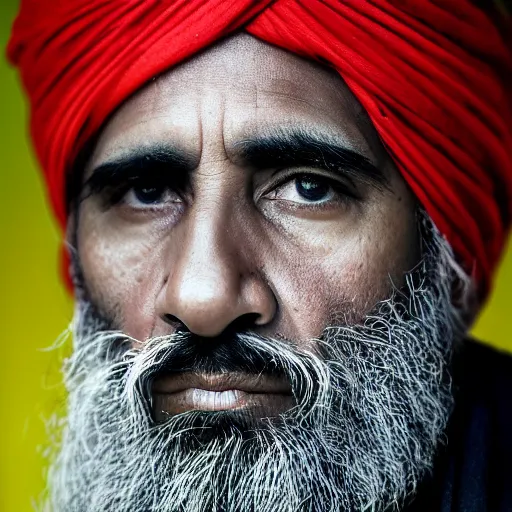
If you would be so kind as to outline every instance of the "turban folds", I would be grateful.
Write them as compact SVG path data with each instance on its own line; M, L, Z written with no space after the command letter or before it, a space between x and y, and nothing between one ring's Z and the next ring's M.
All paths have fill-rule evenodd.
M7 51L11 62L18 66L31 103L31 135L45 176L51 203L62 226L66 220L65 180L79 152L113 111L126 99L149 80L228 34L242 29L263 40L303 56L325 62L337 70L368 113L392 159L423 206L451 244L460 262L475 278L483 295L487 290L505 241L512 213L511 56L510 49L486 13L469 0L273 0L22 0Z

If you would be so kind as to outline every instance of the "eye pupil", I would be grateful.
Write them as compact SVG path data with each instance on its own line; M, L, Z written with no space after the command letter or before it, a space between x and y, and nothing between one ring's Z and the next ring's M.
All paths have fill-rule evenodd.
M163 190L161 187L153 186L137 186L139 187L134 187L133 192L139 202L146 204L153 204L161 200L163 194Z
M323 199L328 195L330 188L329 184L323 180L308 176L304 176L296 179L295 185L298 194L304 198L310 201L319 201Z

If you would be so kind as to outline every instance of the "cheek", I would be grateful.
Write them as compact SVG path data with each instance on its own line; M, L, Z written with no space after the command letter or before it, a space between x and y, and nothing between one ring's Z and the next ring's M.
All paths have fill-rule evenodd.
M155 299L163 283L165 277L161 263L165 250L165 240L160 235L157 228L145 227L133 228L130 232L122 231L100 225L84 215L78 231L79 256L85 283L91 299L104 315L113 320L115 325L129 335L137 339L144 339L151 335L155 321Z
M385 272L381 272L377 265L366 256L361 248L352 247L352 250L345 248L341 251L334 250L327 256L308 260L295 258L286 265L284 258L274 267L275 273L271 279L281 307L280 327L284 336L300 340L306 340L320 335L326 325L342 324L359 322L378 300L385 298L389 292L390 283Z
M287 318L288 332L292 332L302 340L318 336L327 325L360 322L379 300L388 298L393 286L403 286L406 272L412 269L418 260L418 248L414 207L397 211L392 205L385 208L378 208L357 220L309 230L309 236L305 230L297 236L282 236L276 239L273 246L276 255L270 267L276 270L269 279L274 283L283 311L283 318Z

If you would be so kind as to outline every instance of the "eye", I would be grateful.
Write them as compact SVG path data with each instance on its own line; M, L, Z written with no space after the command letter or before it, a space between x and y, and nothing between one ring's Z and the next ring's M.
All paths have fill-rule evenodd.
M270 199L278 199L303 204L322 204L331 202L336 200L337 193L333 184L333 180L319 176L310 174L299 175L274 189L270 195Z
M123 198L122 202L127 205L135 208L156 207L160 207L170 203L175 203L182 202L181 197L164 184L140 183L142 184L136 184L127 190Z

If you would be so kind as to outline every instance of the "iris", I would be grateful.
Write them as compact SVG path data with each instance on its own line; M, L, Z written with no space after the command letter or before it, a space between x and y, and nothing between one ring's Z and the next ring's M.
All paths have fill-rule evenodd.
M166 189L164 187L154 186L133 186L133 192L138 201L144 204L154 204L160 202Z
M297 192L300 196L309 201L317 202L326 198L330 191L330 185L324 180L310 176L302 176L296 179L295 184Z

